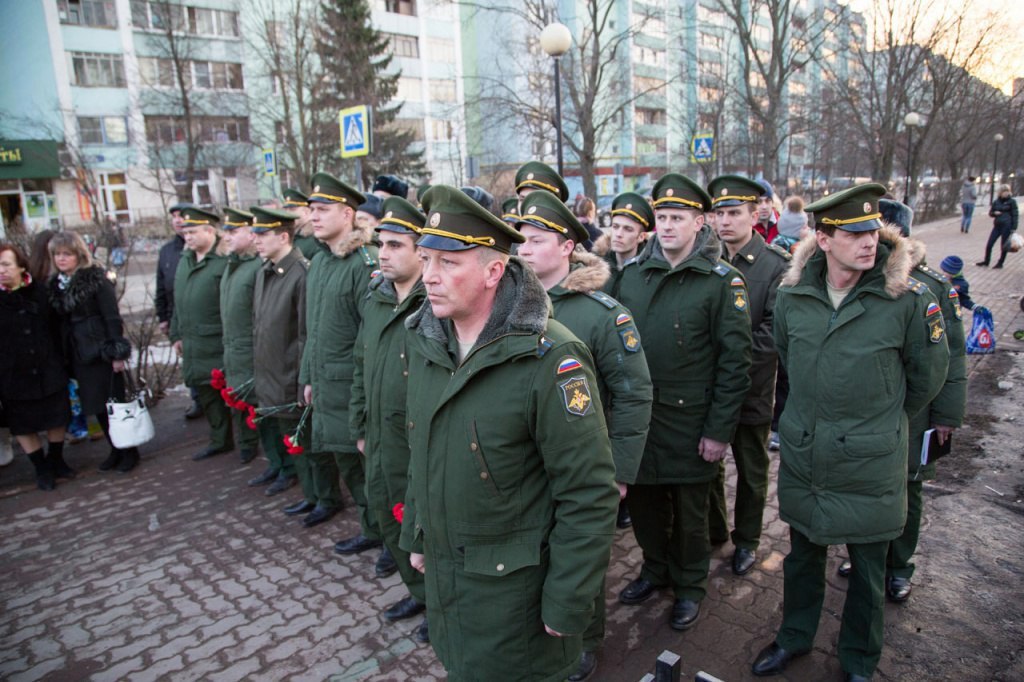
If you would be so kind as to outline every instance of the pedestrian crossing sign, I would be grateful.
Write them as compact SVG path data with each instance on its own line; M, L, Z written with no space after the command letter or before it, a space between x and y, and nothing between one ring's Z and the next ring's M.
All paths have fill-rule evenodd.
M264 173L267 176L273 176L277 174L276 157L275 150L272 148L264 148L262 150Z
M371 152L372 144L372 133L371 108L367 104L344 109L339 112L339 122L341 141L341 158L349 158L365 156Z
M692 139L691 144L691 157L694 162L709 162L714 160L714 134L709 132L695 134Z

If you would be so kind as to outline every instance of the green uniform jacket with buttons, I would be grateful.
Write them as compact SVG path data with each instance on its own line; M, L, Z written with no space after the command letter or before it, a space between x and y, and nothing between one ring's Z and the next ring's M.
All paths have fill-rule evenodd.
M215 253L220 240L202 260L197 262L194 251L188 249L184 250L176 271L174 284L175 304L170 327L170 340L183 342L182 377L185 384L192 387L211 383L211 369L222 367L224 353L220 304L220 285L228 261L227 257Z
M920 457L924 432L937 424L957 428L962 425L966 408L967 390L966 344L958 293L942 274L923 263L925 246L915 241L910 242L920 259L911 276L926 284L939 303L944 320L949 350L948 370L941 390L929 406L910 419L910 431L908 461L908 479L914 481L935 479L935 462L922 466Z
M755 425L769 424L772 420L778 357L772 333L772 319L778 285L787 269L792 257L787 251L768 245L755 230L751 239L729 262L743 275L749 296L752 331L752 363L750 372L751 386L741 409L739 423Z
M825 284L826 259L812 235L801 242L779 290L775 310L774 333L781 360L789 375L790 393L779 424L780 456L778 491L781 518L817 545L889 541L901 534L906 516L908 420L927 407L945 382L948 354L942 318L935 298L921 282L909 278L914 264L907 244L894 229L882 229L874 267L864 273L836 311L832 306Z
M547 291L554 307L554 317L588 346L594 358L601 400L604 407L616 470L616 481L633 484L642 458L650 421L653 389L647 362L639 333L629 311L617 301L600 290L610 275L606 263L596 255L578 250L573 253L570 274L560 283Z
M652 238L638 258L624 269L616 297L632 312L643 339L654 390L652 421L636 484L681 484L711 481L717 476L719 462L707 462L699 455L699 443L702 436L724 443L732 442L742 403L750 387L751 333L748 293L738 270L719 260L722 247L707 225L697 235L692 253L673 269L664 257L657 237Z
M549 302L541 284L521 261L513 257L499 286L489 321L462 364L454 360L457 347L448 321L438 321L427 302L405 323L410 330L407 414L412 452L401 547L425 553L427 606L432 644L453 680L561 681L578 665L582 634L589 623L608 563L618 501L611 451L589 349L558 322L548 319ZM544 624L568 636L557 638L545 634Z
M403 322L409 314L419 308L425 298L425 289L420 281L399 304L393 283L381 275L371 281L363 308L363 320L354 351L355 364L350 411L351 430L354 438L365 438L365 469L368 499L374 507L392 509L395 504L405 500L409 459L409 447L406 426L406 401L408 374L408 334Z
M262 262L256 255L241 256L231 253L221 281L220 294L220 306L223 331L223 367L228 385L236 387L253 378L253 294L256 277Z
M308 273L307 293L306 339L299 380L313 387L312 448L313 452L331 452L356 453L355 438L351 435L348 413L353 371L353 351L362 317L360 309L367 285L376 266L377 249L369 244L369 234L355 227L352 233L335 251L322 250L314 256Z
M296 246L276 264L268 260L259 269L254 292L254 316L255 395L259 405L266 407L284 405L301 401L304 385L299 379L299 371L306 339L306 295L308 262ZM282 417L298 417L301 412L296 410L289 413L280 413Z

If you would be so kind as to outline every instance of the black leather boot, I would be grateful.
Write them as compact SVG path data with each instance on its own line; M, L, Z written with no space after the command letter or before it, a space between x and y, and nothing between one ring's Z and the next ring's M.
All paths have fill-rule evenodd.
M63 478L72 479L76 477L76 472L67 465L63 458L64 441L48 443L47 459L50 465L51 470L55 479Z
M42 449L41 448L27 455L35 468L37 487L41 490L50 491L55 489L55 483L53 473Z

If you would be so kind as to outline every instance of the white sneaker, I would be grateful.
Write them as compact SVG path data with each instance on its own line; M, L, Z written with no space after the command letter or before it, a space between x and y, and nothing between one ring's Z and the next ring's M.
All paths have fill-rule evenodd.
M0 466L7 466L13 461L13 449L9 429L5 428L0 428Z

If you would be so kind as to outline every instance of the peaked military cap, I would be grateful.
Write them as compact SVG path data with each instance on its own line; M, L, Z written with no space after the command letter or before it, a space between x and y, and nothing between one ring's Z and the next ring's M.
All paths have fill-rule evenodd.
M371 215L379 221L383 214L382 205L384 200L376 195L369 194L365 196L365 201L355 208L357 209L355 210Z
M543 189L555 195L563 202L567 201L569 197L569 191L562 177L551 167L539 161L530 161L520 167L515 176L515 189L517 193L524 188Z
M757 203L760 197L765 195L766 191L763 185L757 181L742 176L729 174L716 177L709 182L707 190L712 199L712 207L716 209L723 207L735 206L745 203Z
M412 234L419 235L426 221L426 216L411 203L403 198L394 196L383 200L383 217L380 223L375 229L379 231L390 231L403 234Z
M287 211L256 206L252 206L250 209L253 215L252 230L253 234L261 234L279 228L285 228L292 227L298 218L295 214Z
M220 221L220 217L214 213L191 205L189 205L181 209L181 216L184 220L185 226L206 225L216 226Z
M287 188L282 191L283 199L283 206L286 208L291 208L304 207L308 206L309 198L306 194L295 188Z
M612 203L611 210L611 216L619 215L630 219L638 223L644 231L652 231L655 226L655 219L653 211L649 203L642 195L632 192L626 192L615 197Z
M381 175L376 178L371 191L383 191L393 196L398 196L402 198L407 198L409 187L407 183L394 175Z
M502 202L501 206L502 212L502 220L514 226L519 219L518 212L519 200L515 197L511 197Z
M240 227L251 226L254 218L253 214L247 211L240 209L225 207L224 214L223 229L228 230L233 230Z
M578 244L589 240L589 234L586 229L572 213L565 204L553 195L547 192L533 192L523 198L519 217L516 226L517 230L526 225L555 232L562 235Z
M431 185L428 183L423 183L417 187L416 192L416 197L418 203L422 204L422 199L426 192L430 189Z
M886 192L886 187L877 183L865 183L830 195L808 205L805 210L813 215L816 227L828 226L835 227L851 232L865 232L879 229L881 214L878 207L879 201Z
M481 246L488 247L507 254L511 252L512 244L526 241L519 232L485 209L457 188L445 185L433 185L422 198L422 205L428 217L417 245L427 248L448 251L459 251Z
M183 210L188 208L193 207L193 204L186 202L181 202L171 205L168 209L168 214L172 214L183 211Z
M668 173L660 178L655 184L652 192L653 208L688 208L706 212L711 209L711 198L703 188L690 178L678 173Z
M355 209L365 201L365 196L354 188L337 178L327 173L322 172L315 174L312 178L312 191L309 197L309 203L344 203Z

